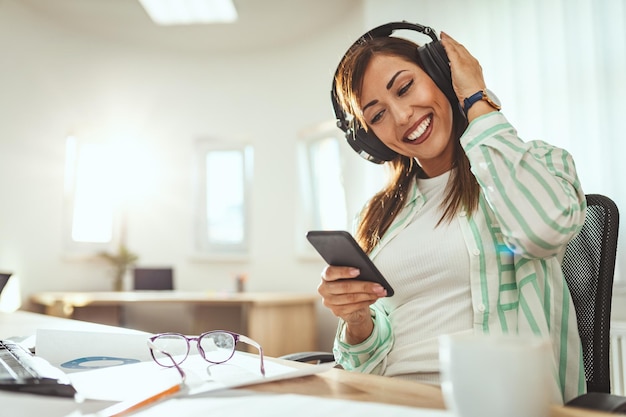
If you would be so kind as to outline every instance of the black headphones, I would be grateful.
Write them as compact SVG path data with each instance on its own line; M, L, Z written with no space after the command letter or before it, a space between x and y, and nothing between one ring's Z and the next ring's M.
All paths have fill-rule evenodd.
M376 27L359 38L348 50L340 62L354 47L374 38L389 37L395 31L404 29L417 31L430 37L432 41L421 46L416 49L416 58L421 63L424 70L446 96L452 105L454 117L464 117L455 93L453 89L448 57L436 34L432 28L403 21L389 23ZM372 162L380 164L395 158L398 154L389 148L371 131L366 131L355 117L348 121L349 115L344 111L338 101L335 82L337 71L332 83L331 98L337 121L337 125L345 134L346 140L359 155Z

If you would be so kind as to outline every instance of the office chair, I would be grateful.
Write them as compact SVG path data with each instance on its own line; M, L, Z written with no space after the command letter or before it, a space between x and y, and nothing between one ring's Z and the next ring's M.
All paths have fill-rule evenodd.
M562 265L562 269L572 297L576 313L579 333L582 344L587 393L570 401L565 405L612 412L626 413L626 397L610 395L610 332L612 295L619 225L619 212L615 203L608 197L596 194L588 194L586 220L580 233L567 245Z
M136 290L174 290L173 279L173 268L146 268L140 267L138 268L134 268L133 273L133 288Z
M283 359L288 360L299 362L321 364L335 361L333 354L331 352L319 351L306 351L304 352L299 352L287 354L279 357L279 359Z

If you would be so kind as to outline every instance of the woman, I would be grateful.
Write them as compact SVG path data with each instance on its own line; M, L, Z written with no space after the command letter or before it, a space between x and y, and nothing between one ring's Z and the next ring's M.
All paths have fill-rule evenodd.
M335 359L346 369L438 384L438 335L465 332L493 334L510 333L543 335L551 340L555 362L555 386L560 392L560 400L566 401L585 392L584 367L574 308L558 262L568 241L577 234L584 222L586 203L570 154L541 141L523 142L500 111L497 101L479 93L487 90L479 62L460 44L442 32L441 42L449 59L454 93L458 102L452 103L422 68L414 43L395 37L379 37L356 43L343 58L335 77L335 93L341 108L398 155L386 164L392 169L388 185L370 200L358 218L355 237L396 291L394 297L388 297L380 285L358 280L358 270L349 267L327 266L318 289L325 305L340 319L334 347Z

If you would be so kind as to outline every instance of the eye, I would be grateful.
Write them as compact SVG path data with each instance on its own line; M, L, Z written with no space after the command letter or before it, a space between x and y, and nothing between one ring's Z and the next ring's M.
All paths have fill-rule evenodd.
M370 120L370 124L374 124L381 120L382 117L384 113L384 110L381 110L381 111L375 114Z
M412 78L408 83L404 84L398 91L398 95L401 96L407 93L409 89L410 89L414 82L414 81Z

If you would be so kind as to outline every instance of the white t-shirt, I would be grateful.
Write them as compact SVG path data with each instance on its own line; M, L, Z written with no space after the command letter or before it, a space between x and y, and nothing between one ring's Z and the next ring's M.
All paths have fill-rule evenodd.
M442 334L471 331L473 314L471 301L468 251L456 215L451 223L445 220L437 226L442 214L441 205L450 171L438 177L418 180L418 186L425 198L425 204L409 225L385 246L375 258L374 262L395 290L395 296L379 301L388 313L395 340L394 346L388 355L384 375L394 376L424 372L424 382L436 382L438 376L426 374L439 372L438 355L438 336Z

